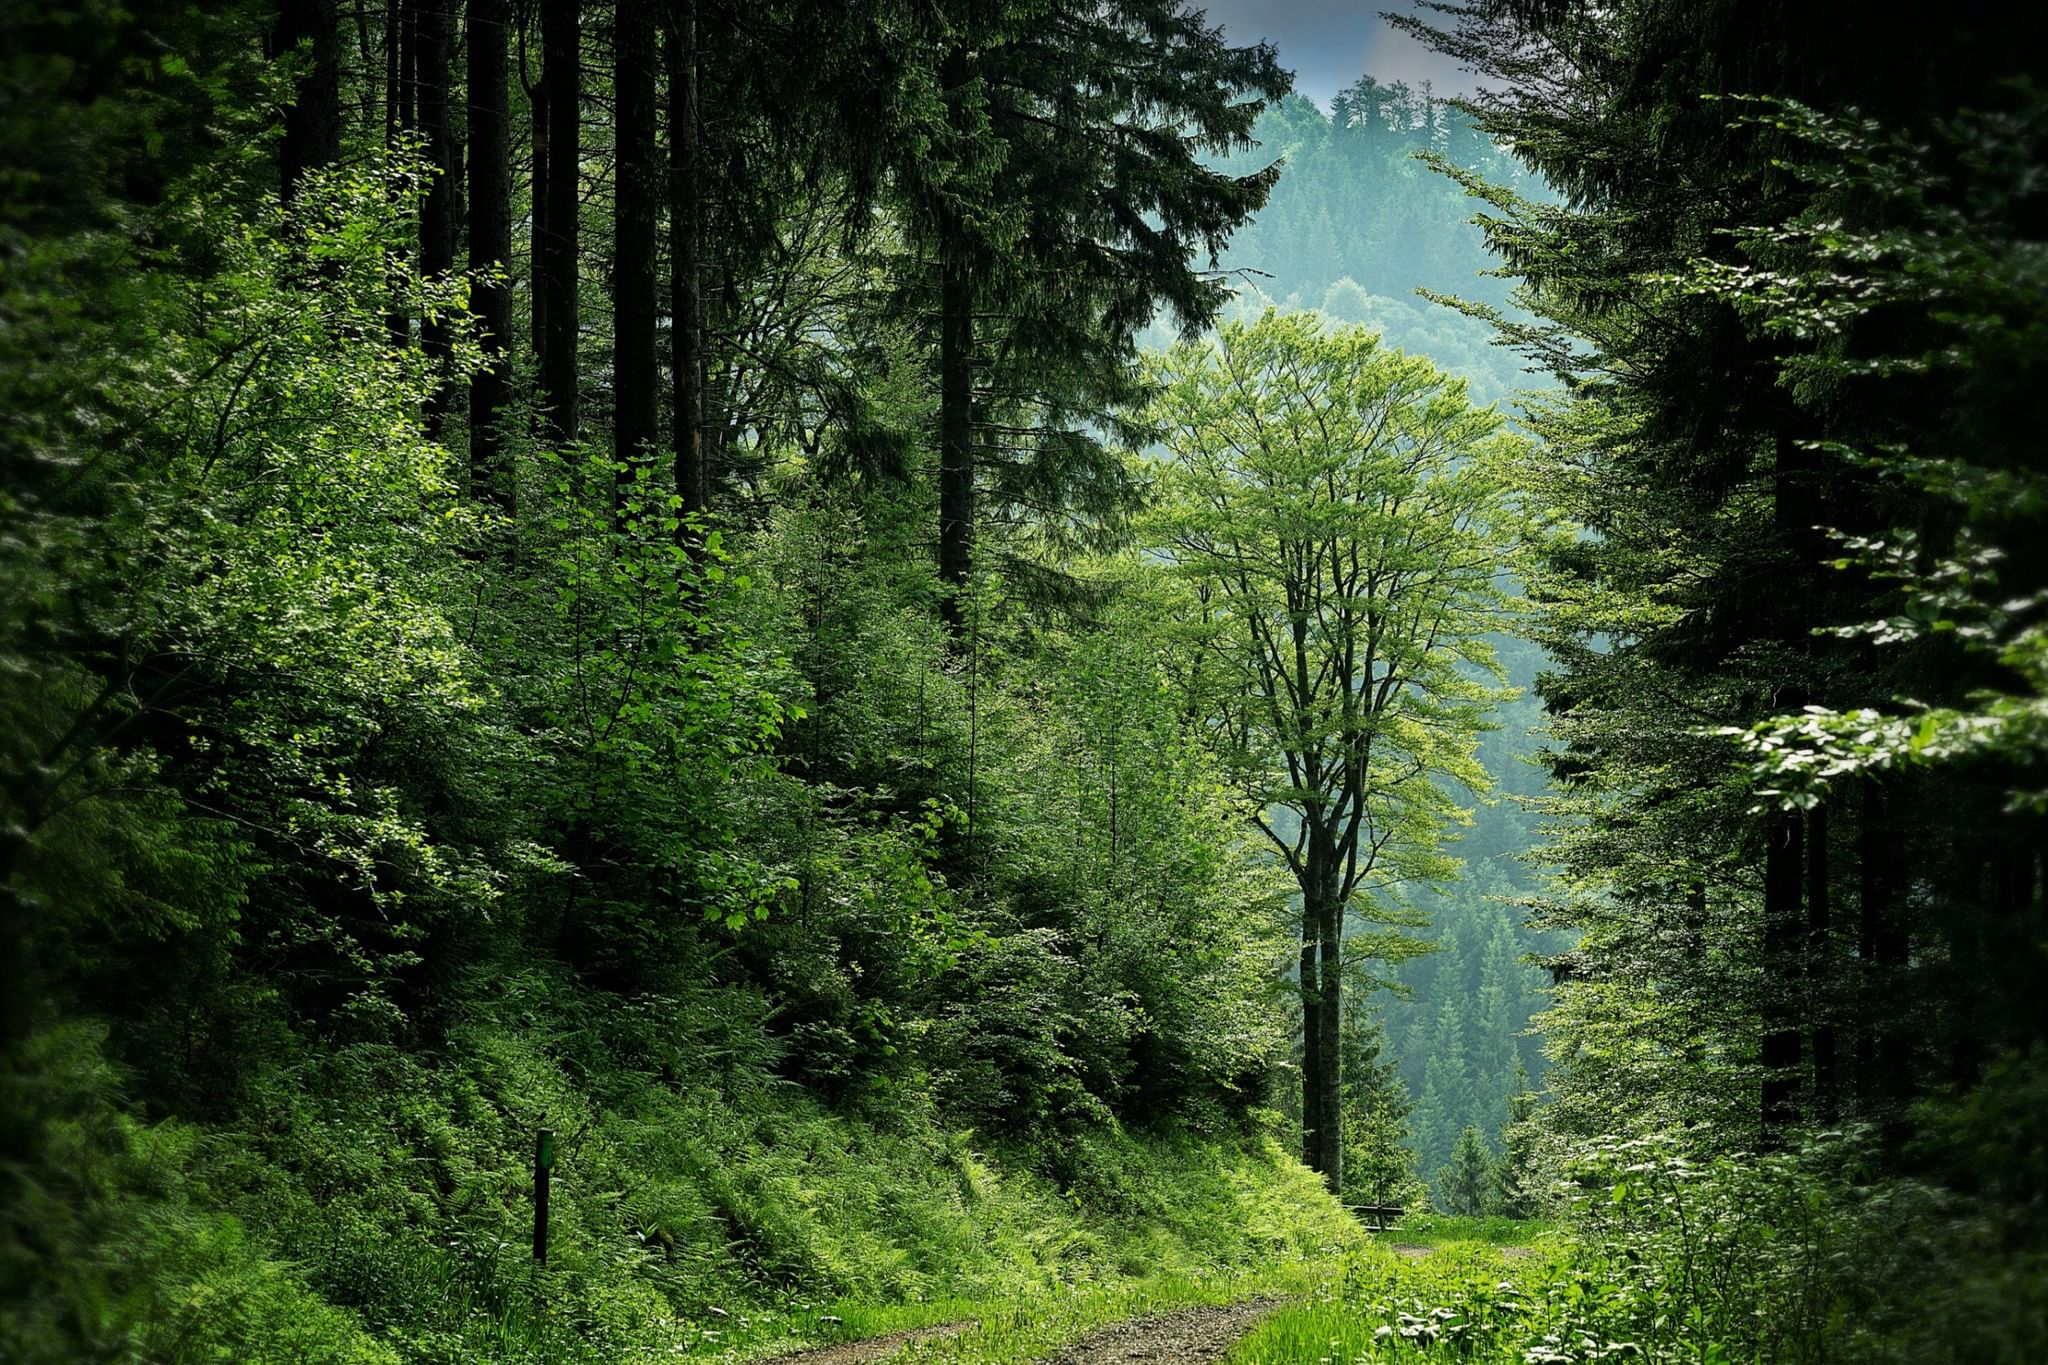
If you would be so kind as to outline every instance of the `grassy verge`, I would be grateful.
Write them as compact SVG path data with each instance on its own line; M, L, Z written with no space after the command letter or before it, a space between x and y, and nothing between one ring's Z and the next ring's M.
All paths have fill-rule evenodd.
M1502 1248L1523 1243L1451 1239L1448 1229L1437 1228L1432 1255L1405 1258L1379 1243L1345 1255L1341 1272L1314 1286L1303 1304L1282 1309L1249 1334L1228 1357L1228 1365L1328 1365L1450 1358L1521 1365L1529 1328L1546 1287L1558 1272L1563 1248L1555 1239L1537 1241L1532 1255L1507 1255Z

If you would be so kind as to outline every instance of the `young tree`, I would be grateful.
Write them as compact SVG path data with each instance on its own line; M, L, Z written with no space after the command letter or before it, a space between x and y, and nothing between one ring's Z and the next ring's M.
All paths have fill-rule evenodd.
M1341 1089L1343 1100L1343 1199L1349 1204L1406 1205L1420 1194L1409 1122L1414 1106L1391 1058L1385 1056L1386 1038L1378 1011L1367 1009L1360 995L1346 996L1341 1035Z
M1304 1003L1304 1159L1336 1189L1342 1180L1341 1015L1347 917L1371 925L1351 963L1413 954L1404 886L1447 878L1455 864L1441 852L1445 828L1466 818L1451 789L1482 793L1489 782L1472 755L1490 703L1494 656L1483 636L1504 604L1496 579L1514 525L1504 467L1522 447L1496 411L1472 408L1462 385L1423 360L1384 350L1365 329L1323 330L1311 316L1268 313L1254 324L1226 326L1215 344L1182 344L1155 371L1162 393L1147 411L1167 454L1153 466L1161 499L1149 540L1192 590L1193 709L1205 718L1256 823L1295 877L1302 901L1301 986Z
M1491 1198L1496 1211L1509 1218L1531 1218L1538 1210L1535 1131L1532 1123L1537 1107L1537 1096L1530 1086L1526 1069L1518 1060L1515 1067L1515 1089L1508 1098L1508 1118L1501 1134L1503 1153L1495 1168L1495 1187Z
M1436 1180L1439 1202L1447 1213L1465 1216L1480 1216L1494 1211L1493 1199L1497 1183L1497 1163L1476 1128L1468 1125L1461 1132L1450 1163L1438 1169Z

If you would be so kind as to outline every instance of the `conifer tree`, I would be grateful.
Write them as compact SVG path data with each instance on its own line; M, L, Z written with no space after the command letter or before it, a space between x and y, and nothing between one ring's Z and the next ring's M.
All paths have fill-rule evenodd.
M980 522L1025 518L1043 534L1071 535L1131 504L1123 469L1096 431L1116 428L1132 399L1137 334L1163 305L1187 332L1212 322L1226 296L1222 283L1200 267L1266 199L1278 167L1233 177L1207 168L1200 156L1241 147L1264 100L1280 96L1287 84L1270 47L1232 48L1182 0L1120 0L1104 5L1049 0L1007 11L959 0L939 76L948 114L943 153L898 168L902 196L936 273L941 613L958 636Z
M460 154L457 141L453 60L456 36L453 6L432 2L415 5L417 109L431 175L420 208L420 268L429 278L445 279L454 269L460 225L458 219ZM422 319L422 348L440 377L424 410L428 434L439 438L454 394L448 376L453 344L452 318L437 308Z
M342 131L340 99L340 47L337 0L283 0L268 38L272 57L291 62L301 73L285 111L278 166L281 198L290 202L305 171L332 164L340 156Z
M1496 1162L1476 1127L1468 1125L1461 1131L1449 1162L1439 1168L1436 1179L1438 1202L1445 1212L1463 1216L1480 1216L1494 1211L1494 1200L1497 1183Z
M613 272L613 441L616 470L615 501L623 502L627 487L651 472L659 416L656 271L662 179L656 169L657 95L657 0L619 0L614 13L613 46L615 61Z
M1346 1203L1365 1205L1405 1205L1418 1194L1409 1120L1415 1107L1391 1060L1384 1055L1386 1040L1379 1015L1356 992L1346 998L1341 1044L1343 1051L1340 1072L1343 1097L1344 1173L1343 1197Z
M1534 1216L1539 1206L1539 1192L1536 1187L1536 1137L1532 1122L1536 1112L1537 1098L1530 1086L1527 1070L1517 1061L1507 1107L1507 1120L1501 1132L1502 1155L1495 1168L1494 1208L1503 1216L1520 1219Z
M1998 782L1895 780L1854 756L1897 697L1957 702L1980 677L1966 650L1884 650L1885 620L1909 620L1897 590L1997 516L1928 494L1894 458L2024 463L2010 409L1985 404L1928 339L1962 314L1919 290L1870 283L1889 231L1929 200L1891 170L1822 168L1856 142L1827 119L1854 116L1901 139L1954 137L1949 122L1976 100L2007 105L2044 23L1975 7L1939 29L1939 60L1861 24L1848 4L1596 8L1568 2L1547 6L1448 5L1446 25L1397 20L1500 81L1468 106L1568 198L1541 204L1450 169L1490 203L1489 232L1540 318L1528 324L1476 307L1575 393L1537 416L1547 442L1533 491L1599 535L1550 546L1531 592L1548 606L1538 633L1558 664L1543 688L1558 737L1550 762L1562 794L1555 847L1565 875L1541 922L1584 934L1551 968L1561 983L1552 1027L1573 1045L1546 1121L1579 1135L1678 1122L1733 1147L1790 1142L1801 1125L1851 1109L1887 1124L1897 1140L1908 1094L1981 1076L1990 1048L2024 1046L2040 1035L1984 947L2010 938L2016 907L2039 904L2038 831L2024 805L1999 806ZM1970 192L1947 184L1920 230L1956 241ZM1842 1034L1859 1034L1863 1093L1846 1093ZM1814 749L1822 735L1845 751L1824 765ZM1913 907L1895 893L1904 874L1921 888ZM2044 581L2031 564L1999 590ZM1801 773L1822 770L1856 779L1814 784ZM1973 963L1952 978L1935 960Z

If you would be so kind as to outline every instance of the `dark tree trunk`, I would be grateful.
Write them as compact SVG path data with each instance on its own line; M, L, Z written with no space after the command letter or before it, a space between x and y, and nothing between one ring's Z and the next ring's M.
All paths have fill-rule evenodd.
M578 434L578 271L579 253L581 28L579 0L541 0L544 59L543 80L548 121L545 223L536 255L536 290L545 296L545 341L540 355L539 400L545 437L559 447L575 440Z
M1802 1048L1797 990L1802 958L1801 883L1803 856L1802 822L1796 814L1779 811L1769 817L1764 874L1763 976L1760 1009L1763 1026L1759 1059L1764 1071L1761 1098L1761 1141L1766 1148L1778 1146L1798 1118L1799 1070Z
M941 617L955 645L964 638L975 547L975 515L973 331L974 280L970 260L970 245L960 223L949 212L942 218L937 246L941 273L939 383L940 489L938 567ZM949 98L965 86L971 73L969 53L955 46L945 58L940 79Z
M411 122L409 91L411 80L410 8L400 0L385 0L385 144L387 151L395 150ZM386 330L393 347L403 347L410 342L410 324L407 312L394 300L386 316ZM405 255L402 247L394 247L390 252L389 275L395 281L403 276Z
M522 4L519 57L521 85L528 99L530 113L531 173L529 212L529 296L530 318L529 343L537 374L545 369L548 293L542 272L547 216L549 169L549 125L545 74L537 81L528 77L527 44L541 45L536 28L531 21L537 11L531 2Z
M1317 1169L1321 1151L1319 1127L1323 1110L1322 1089L1323 1072L1319 953L1322 919L1317 909L1304 894L1302 914L1302 940L1299 963L1299 983L1303 1009L1303 1059L1300 1078L1301 1090L1302 1161L1312 1170Z
M400 63L397 123L403 133L418 129L418 82L419 12L423 0L398 0Z
M417 73L420 125L433 175L421 207L421 272L429 280L444 279L454 268L456 239L456 186L457 164L451 93L451 65L454 42L450 12L445 2L419 4L416 19L418 38ZM439 439L452 396L446 373L452 353L452 333L446 317L430 316L423 319L422 348L434 367L436 385L426 404L426 426L429 436Z
M1836 996L1832 945L1829 826L1828 808L1819 804L1806 816L1806 921L1808 936L1807 983L1812 1060L1814 1118L1823 1124L1835 1121L1839 1108L1837 1046L1834 1019Z
M670 166L669 185L671 296L671 371L676 488L685 514L709 509L709 483L705 453L705 405L704 316L701 280L702 165L699 142L697 17L695 0L680 0L668 33Z
M1865 1116L1878 1118L1888 1144L1895 1148L1904 1131L1899 1119L1911 1092L1911 1046L1905 1027L1900 975L1905 963L1908 939L1897 919L1891 849L1893 837L1883 791L1872 781L1863 788L1857 837L1858 877L1858 942L1860 963L1858 1067L1859 1106Z
M485 363L471 381L469 415L469 449L472 493L508 514L514 510L515 490L502 420L510 399L511 302L509 280L503 276L511 254L508 63L509 59L509 0L469 0L467 65L469 112L469 261L473 276L472 306L478 317Z
M310 61L284 114L283 136L279 148L279 175L281 199L291 202L306 171L334 163L339 158L341 137L340 83L340 49L337 0L283 0L271 33L271 57ZM305 58L296 57L302 45L309 48Z
M1322 1074L1318 1089L1318 1159L1315 1166L1333 1195L1341 1190L1343 1165L1341 1031L1342 1007L1342 928L1343 908L1333 893L1326 891L1322 903L1323 927L1319 937L1320 993L1318 1026L1322 1039L1318 1057Z
M953 233L941 245L940 426L940 494L938 565L942 620L956 643L965 636L975 540L973 420L973 288L964 245Z
M1300 883L1303 905L1302 989L1304 998L1303 1151L1305 1164L1322 1176L1332 1193L1340 1190L1342 1169L1342 1090L1341 1056L1343 908L1337 896L1338 864L1335 840L1326 829L1310 829Z
M657 105L655 0L617 0L614 31L616 116L614 121L616 181L613 298L614 320L614 450L620 468L614 498L621 508L628 488L649 468L657 441L658 407L657 311L656 278L660 189L656 158Z
M383 40L385 68L384 115L385 147L394 147L403 128L402 107L403 94L401 56L404 45L403 40L404 9L401 0L385 0Z

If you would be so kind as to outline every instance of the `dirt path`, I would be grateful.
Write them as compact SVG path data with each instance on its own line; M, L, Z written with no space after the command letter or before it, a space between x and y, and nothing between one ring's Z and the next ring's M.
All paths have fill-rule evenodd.
M1045 1365L1120 1365L1124 1362L1157 1362L1161 1365L1210 1365L1223 1359L1233 1345L1263 1318L1286 1300L1266 1297L1224 1306L1185 1309L1109 1325L1090 1333L1045 1359Z
M858 1365L883 1360L916 1343L938 1340L962 1334L979 1326L977 1320L965 1320L813 1349L775 1359L772 1365Z

